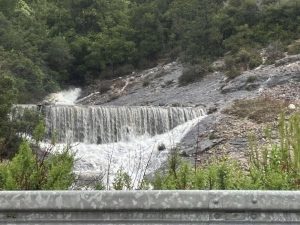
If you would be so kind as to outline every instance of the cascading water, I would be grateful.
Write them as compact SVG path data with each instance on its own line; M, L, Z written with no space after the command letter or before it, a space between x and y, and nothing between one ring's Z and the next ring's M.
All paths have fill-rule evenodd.
M48 134L49 136L55 132L58 142L67 142L71 143L78 142L94 144L99 144L110 143L128 140L129 137L136 136L145 135L147 134L151 136L164 133L169 131L177 126L195 118L202 116L204 113L202 108L178 108L148 107L116 107L112 106L108 107L94 106L46 106L44 109L46 117L46 126L48 129Z
M68 102L70 105L51 105L39 107L31 105L18 105L13 108L19 113L14 113L13 117L23 113L25 108L29 108L33 110L39 110L45 115L47 135L49 139L54 133L58 144L54 147L58 151L65 147L66 143L71 144L71 148L76 154L76 161L74 170L77 174L85 176L103 175L105 183L109 186L112 182L116 173L120 168L131 176L134 187L138 187L144 175L151 173L158 169L167 158L169 150L178 144L191 128L195 126L204 116L204 110L200 108L166 107L151 107L137 106L129 107L125 106L121 107L113 106L87 106L73 105L76 99L70 94L65 93L71 101L64 101L61 97L59 102ZM167 151L159 151L157 147L163 144ZM78 91L72 91L73 95L78 95ZM40 146L49 146L49 144L45 143ZM57 96L62 97L59 93Z
M189 131L193 127L204 117L199 117L180 125L169 131L163 134L156 135L152 137L148 135L136 136L132 136L126 141L98 145L94 144L76 143L71 144L71 148L76 154L77 159L74 171L79 175L86 177L93 177L102 175L104 184L111 185L114 179L115 175L120 169L131 177L133 187L138 188L143 179L144 175L152 174L164 164L167 161L170 149L175 147L179 144L181 140ZM58 151L62 150L65 146L64 144L60 144L55 146ZM161 151L157 150L163 144L167 150ZM46 147L49 145L43 145Z

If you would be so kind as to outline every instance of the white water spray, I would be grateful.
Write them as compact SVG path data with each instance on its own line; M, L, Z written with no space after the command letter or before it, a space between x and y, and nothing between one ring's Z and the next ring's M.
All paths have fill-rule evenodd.
M56 105L75 105L76 101L80 96L81 92L81 89L79 88L73 88L75 89L71 89L64 91L62 91L57 93L53 93L46 97L46 102Z

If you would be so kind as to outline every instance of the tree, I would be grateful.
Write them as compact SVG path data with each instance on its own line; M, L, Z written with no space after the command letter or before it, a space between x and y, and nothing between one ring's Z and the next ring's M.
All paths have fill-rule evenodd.
M222 51L222 38L221 34L218 29L214 23L214 18L218 12L222 7L220 7L224 1L194 0L183 1L175 0L171 5L168 14L171 19L173 24L172 28L173 32L184 55L185 60L189 62L197 61L198 58L205 58L209 59L214 57L219 56Z
M16 7L18 0L0 0L0 11L1 11L6 15L11 15L14 11Z
M70 47L66 40L62 37L56 37L52 39L51 39L49 43L47 43L46 52L46 61L50 69L56 72L57 76L56 74L55 80L62 82L69 80L70 67L73 59L73 57L70 50Z
M152 60L156 58L161 50L165 50L166 46L162 21L162 14L159 10L157 1L152 1L136 5L132 8L131 25L134 31L134 35L132 38L136 44L137 48L137 53L138 59L144 58L150 60Z
M115 67L124 63L129 62L130 62L135 52L135 43L131 41L126 39L122 34L123 30L121 29L123 28L119 29L115 28L117 29L106 30L108 31L102 33L102 34L97 35L96 40L94 44L95 47L94 50L98 51L99 57L104 60L105 66L107 66L111 68L111 74L113 78L115 75ZM97 53L93 51L93 53Z
M17 91L15 88L15 82L12 77L8 75L10 74L5 73L4 74L0 74L0 158L2 161L3 155L7 154L5 152L9 145L13 135L15 135L11 133L11 124L12 124L9 118L9 114L13 103L15 102L17 95Z

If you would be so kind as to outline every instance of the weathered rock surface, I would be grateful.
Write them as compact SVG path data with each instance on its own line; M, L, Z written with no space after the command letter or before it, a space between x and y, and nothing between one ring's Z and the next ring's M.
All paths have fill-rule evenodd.
M291 55L293 56L288 56L282 59L278 60L275 62L275 66L279 66L286 65L286 64L295 62L300 61L300 55Z
M239 91L244 90L252 91L257 89L261 91L264 89L276 86L277 85L282 85L288 83L294 83L300 81L300 59L299 61L277 67L274 65L262 66L253 70L244 72L242 75L233 80L228 82L222 89L222 93L230 93Z
M183 71L183 65L177 62L159 66L139 73L134 73L124 78L119 78L113 81L105 94L95 86L86 94L91 96L81 99L79 102L83 104L124 105L184 106L202 106L206 108L209 115L190 131L182 141L181 148L185 153L185 157L194 158L196 150L200 161L214 154L212 150L218 154L230 154L234 157L243 160L247 157L248 136L250 132L257 134L263 139L264 124L257 124L254 122L246 119L242 120L222 113L223 109L230 106L232 102L239 99L252 98L259 96L283 100L295 105L295 109L299 108L300 98L300 55L289 56L276 62L276 65L263 65L251 71L247 71L229 82L222 72L217 72L209 74L200 81L186 86L180 86L178 80Z
M180 63L175 62L165 65L158 66L152 69L147 70L140 73L134 73L124 78L119 78L111 81L107 92L103 93L101 85L95 86L86 93L87 97L77 101L82 104L124 105L144 105L167 106L197 106L201 105L214 110L228 104L234 100L243 98L256 96L263 90L279 85L296 83L300 81L300 55L286 57L280 61L286 62L279 66L271 65L261 66L253 70L245 72L233 80L227 81L223 73L219 72L212 73L208 75L200 81L186 86L180 86L177 79L182 75L183 67Z

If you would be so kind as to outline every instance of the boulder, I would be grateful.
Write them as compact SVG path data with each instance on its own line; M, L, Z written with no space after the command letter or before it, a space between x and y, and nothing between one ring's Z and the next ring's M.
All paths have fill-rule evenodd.
M166 148L165 143L164 145L163 143L158 146L158 151L162 151L166 150Z

